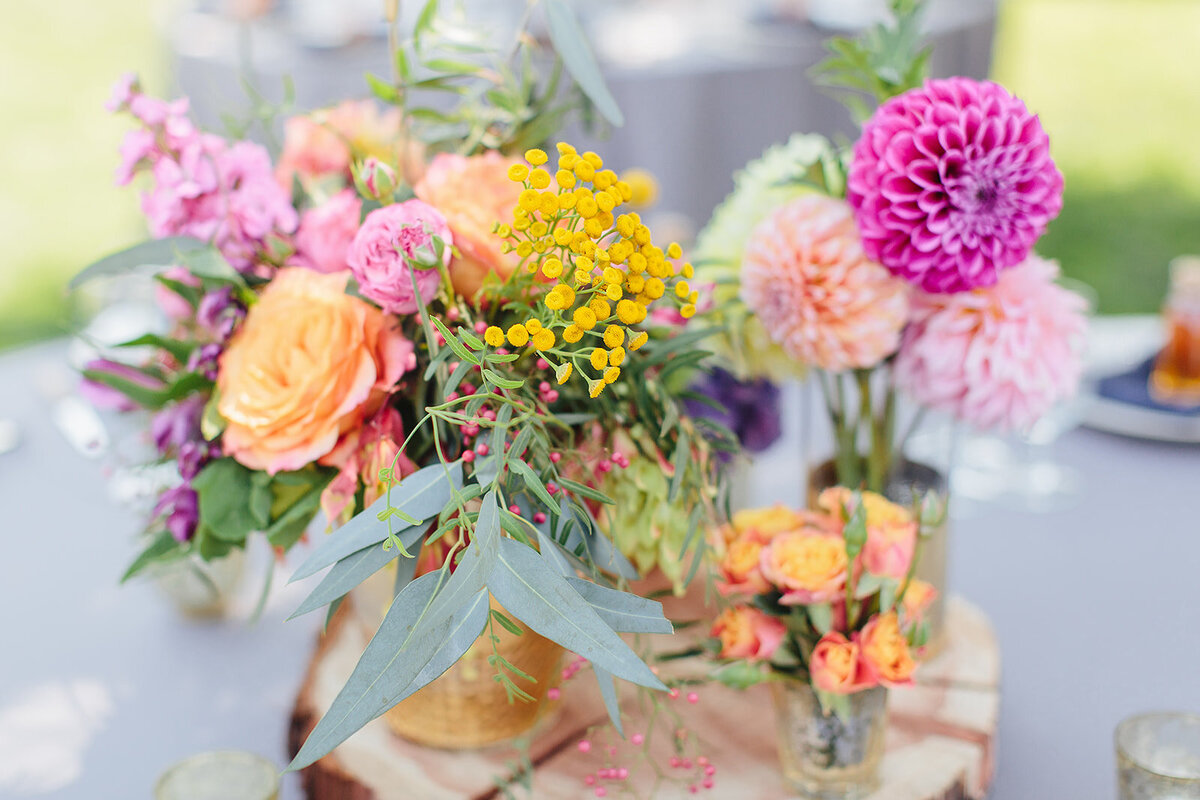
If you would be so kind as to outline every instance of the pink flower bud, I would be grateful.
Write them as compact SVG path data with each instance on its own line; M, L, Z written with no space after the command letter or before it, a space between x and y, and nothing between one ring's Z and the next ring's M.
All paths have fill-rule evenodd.
M586 753L590 752L591 748L591 741L584 739L579 742L577 746L579 752Z
M380 202L391 199L395 191L397 182L395 170L373 157L368 157L361 165L359 171L359 178L368 195Z

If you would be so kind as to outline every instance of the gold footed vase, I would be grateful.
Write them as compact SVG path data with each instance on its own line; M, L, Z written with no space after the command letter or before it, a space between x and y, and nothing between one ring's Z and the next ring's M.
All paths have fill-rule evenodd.
M561 646L539 635L511 616L507 615L523 632L518 636L496 623L493 628L500 641L495 645L500 655L534 680L528 680L514 673L508 674L519 688L533 697L532 701L517 698L510 702L503 685L494 679L497 669L488 663L494 647L486 635L479 638L456 664L428 685L384 713L385 721L397 736L420 745L452 750L479 748L506 742L526 734L538 724L556 704L547 697L549 690L558 685L565 651ZM354 612L370 636L375 632L392 600L394 568L381 570L353 591ZM490 607L504 613L493 597Z

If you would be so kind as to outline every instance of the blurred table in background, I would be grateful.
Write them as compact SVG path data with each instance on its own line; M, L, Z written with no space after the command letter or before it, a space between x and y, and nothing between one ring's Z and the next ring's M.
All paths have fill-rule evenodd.
M145 583L116 584L134 553L138 518L113 503L99 462L77 454L55 427L56 408L71 385L65 342L59 341L0 355L0 418L14 421L21 442L0 458L0 540L3 544L3 601L0 606L0 797L147 798L156 776L184 756L207 749L248 748L284 764L289 712L313 646L320 614L284 622L311 584L284 585L290 567L278 566L274 590L261 622L200 623L183 620ZM1122 717L1144 709L1200 709L1200 684L1194 679L1200 640L1195 624L1197 570L1200 565L1200 500L1200 448L1127 439L1081 429L1067 433L1053 445L1056 458L1079 472L1083 484L1075 506L1042 514L1024 513L1002 503L953 503L949 588L981 608L993 622L1004 658L997 772L991 800L1112 797L1113 790L1112 731ZM784 438L755 462L750 501L799 503L801 496L799 386L788 386ZM258 552L247 570L250 606L265 554ZM298 786L289 775L280 800L299 800Z
M693 228L702 225L732 187L732 174L767 148L796 132L853 133L853 123L844 108L813 85L808 71L824 57L823 42L833 32L817 28L798 13L786 14L781 9L803 4L746 0L614 0L580 7L611 88L625 115L625 126L610 131L606 142L569 127L563 137L599 152L616 168L646 167L659 179L661 190L658 212L683 214ZM386 40L380 36L362 36L338 47L315 47L311 21L298 31L269 16L246 26L212 15L193 13L179 16L169 28L169 46L174 56L179 89L192 98L193 108L203 124L219 129L223 116L247 105L241 82L242 64L254 65L245 73L265 96L278 98L285 76L294 79L297 108L311 108L367 93L363 73L390 74ZM997 0L933 0L927 18L930 40L935 46L932 68L934 76L959 75L982 78L989 73ZM502 32L514 29L523 3L515 0L470 0L466 5L469 20ZM421 4L404 3L409 15Z

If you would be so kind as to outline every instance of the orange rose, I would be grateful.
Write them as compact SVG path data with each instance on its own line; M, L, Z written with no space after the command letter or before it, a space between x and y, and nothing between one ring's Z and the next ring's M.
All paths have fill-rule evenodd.
M494 151L481 155L469 157L445 153L435 157L423 177L414 188L417 197L436 208L447 220L459 253L450 263L449 270L455 291L470 298L482 287L486 275L493 273L504 281L519 263L515 253L503 253L504 240L492 231L497 223L510 221L523 186L509 179L507 172L513 162Z
M710 634L719 639L722 646L718 657L754 661L769 659L775 652L786 635L786 628L782 621L750 606L729 607L716 618Z
M938 593L936 589L929 583L916 579L912 579L904 595L902 604L905 620L919 623L925 612L930 608Z
M304 268L282 268L249 311L244 324L221 358L217 384L219 392L218 410L228 424L223 436L224 451L249 468L275 472L300 468L330 453L342 435L356 428L366 416L377 410L402 373L414 366L413 347L397 330L395 322L371 305L344 293L348 273L321 274Z
M873 675L883 684L890 687L911 685L915 662L909 650L907 641L900 630L898 614L894 611L872 618L859 634L859 642L865 662Z
M850 694L875 686L878 682L864 663L858 643L850 641L841 633L829 632L822 637L815 647L810 658L809 670L814 688L822 691L839 694Z
M844 590L848 564L844 542L840 536L831 535L819 529L808 528L779 534L763 550L761 558L762 573L783 595L779 602L788 605L830 602L839 597Z
M770 589L770 585L763 576L760 567L761 555L764 545L763 539L748 533L733 541L726 550L719 565L723 580L717 584L718 591L725 596L736 593L757 594L765 593Z
M288 118L284 124L284 144L276 170L277 180L290 190L294 176L306 181L332 175L348 177L352 161L373 157L391 166L398 167L407 183L415 183L423 172L424 148L418 141L402 136L402 119L399 110L391 107L383 109L373 100L347 100L335 106Z
M872 574L901 580L906 576L915 553L918 536L918 525L908 510L876 493L865 491L859 495L866 511L867 538L860 555L860 565ZM833 487L822 492L818 500L819 507L839 518L844 507L852 513L857 505L852 491L843 487Z

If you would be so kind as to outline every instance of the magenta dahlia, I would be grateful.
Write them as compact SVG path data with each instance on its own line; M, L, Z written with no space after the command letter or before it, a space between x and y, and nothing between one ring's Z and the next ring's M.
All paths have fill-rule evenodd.
M1024 261L1047 226L1061 209L1063 180L1049 153L1049 140L1036 115L1030 113L1023 102L998 84L961 78L930 81L883 104L867 123L854 149L847 190L868 256L929 293L952 293L995 284L999 272Z

